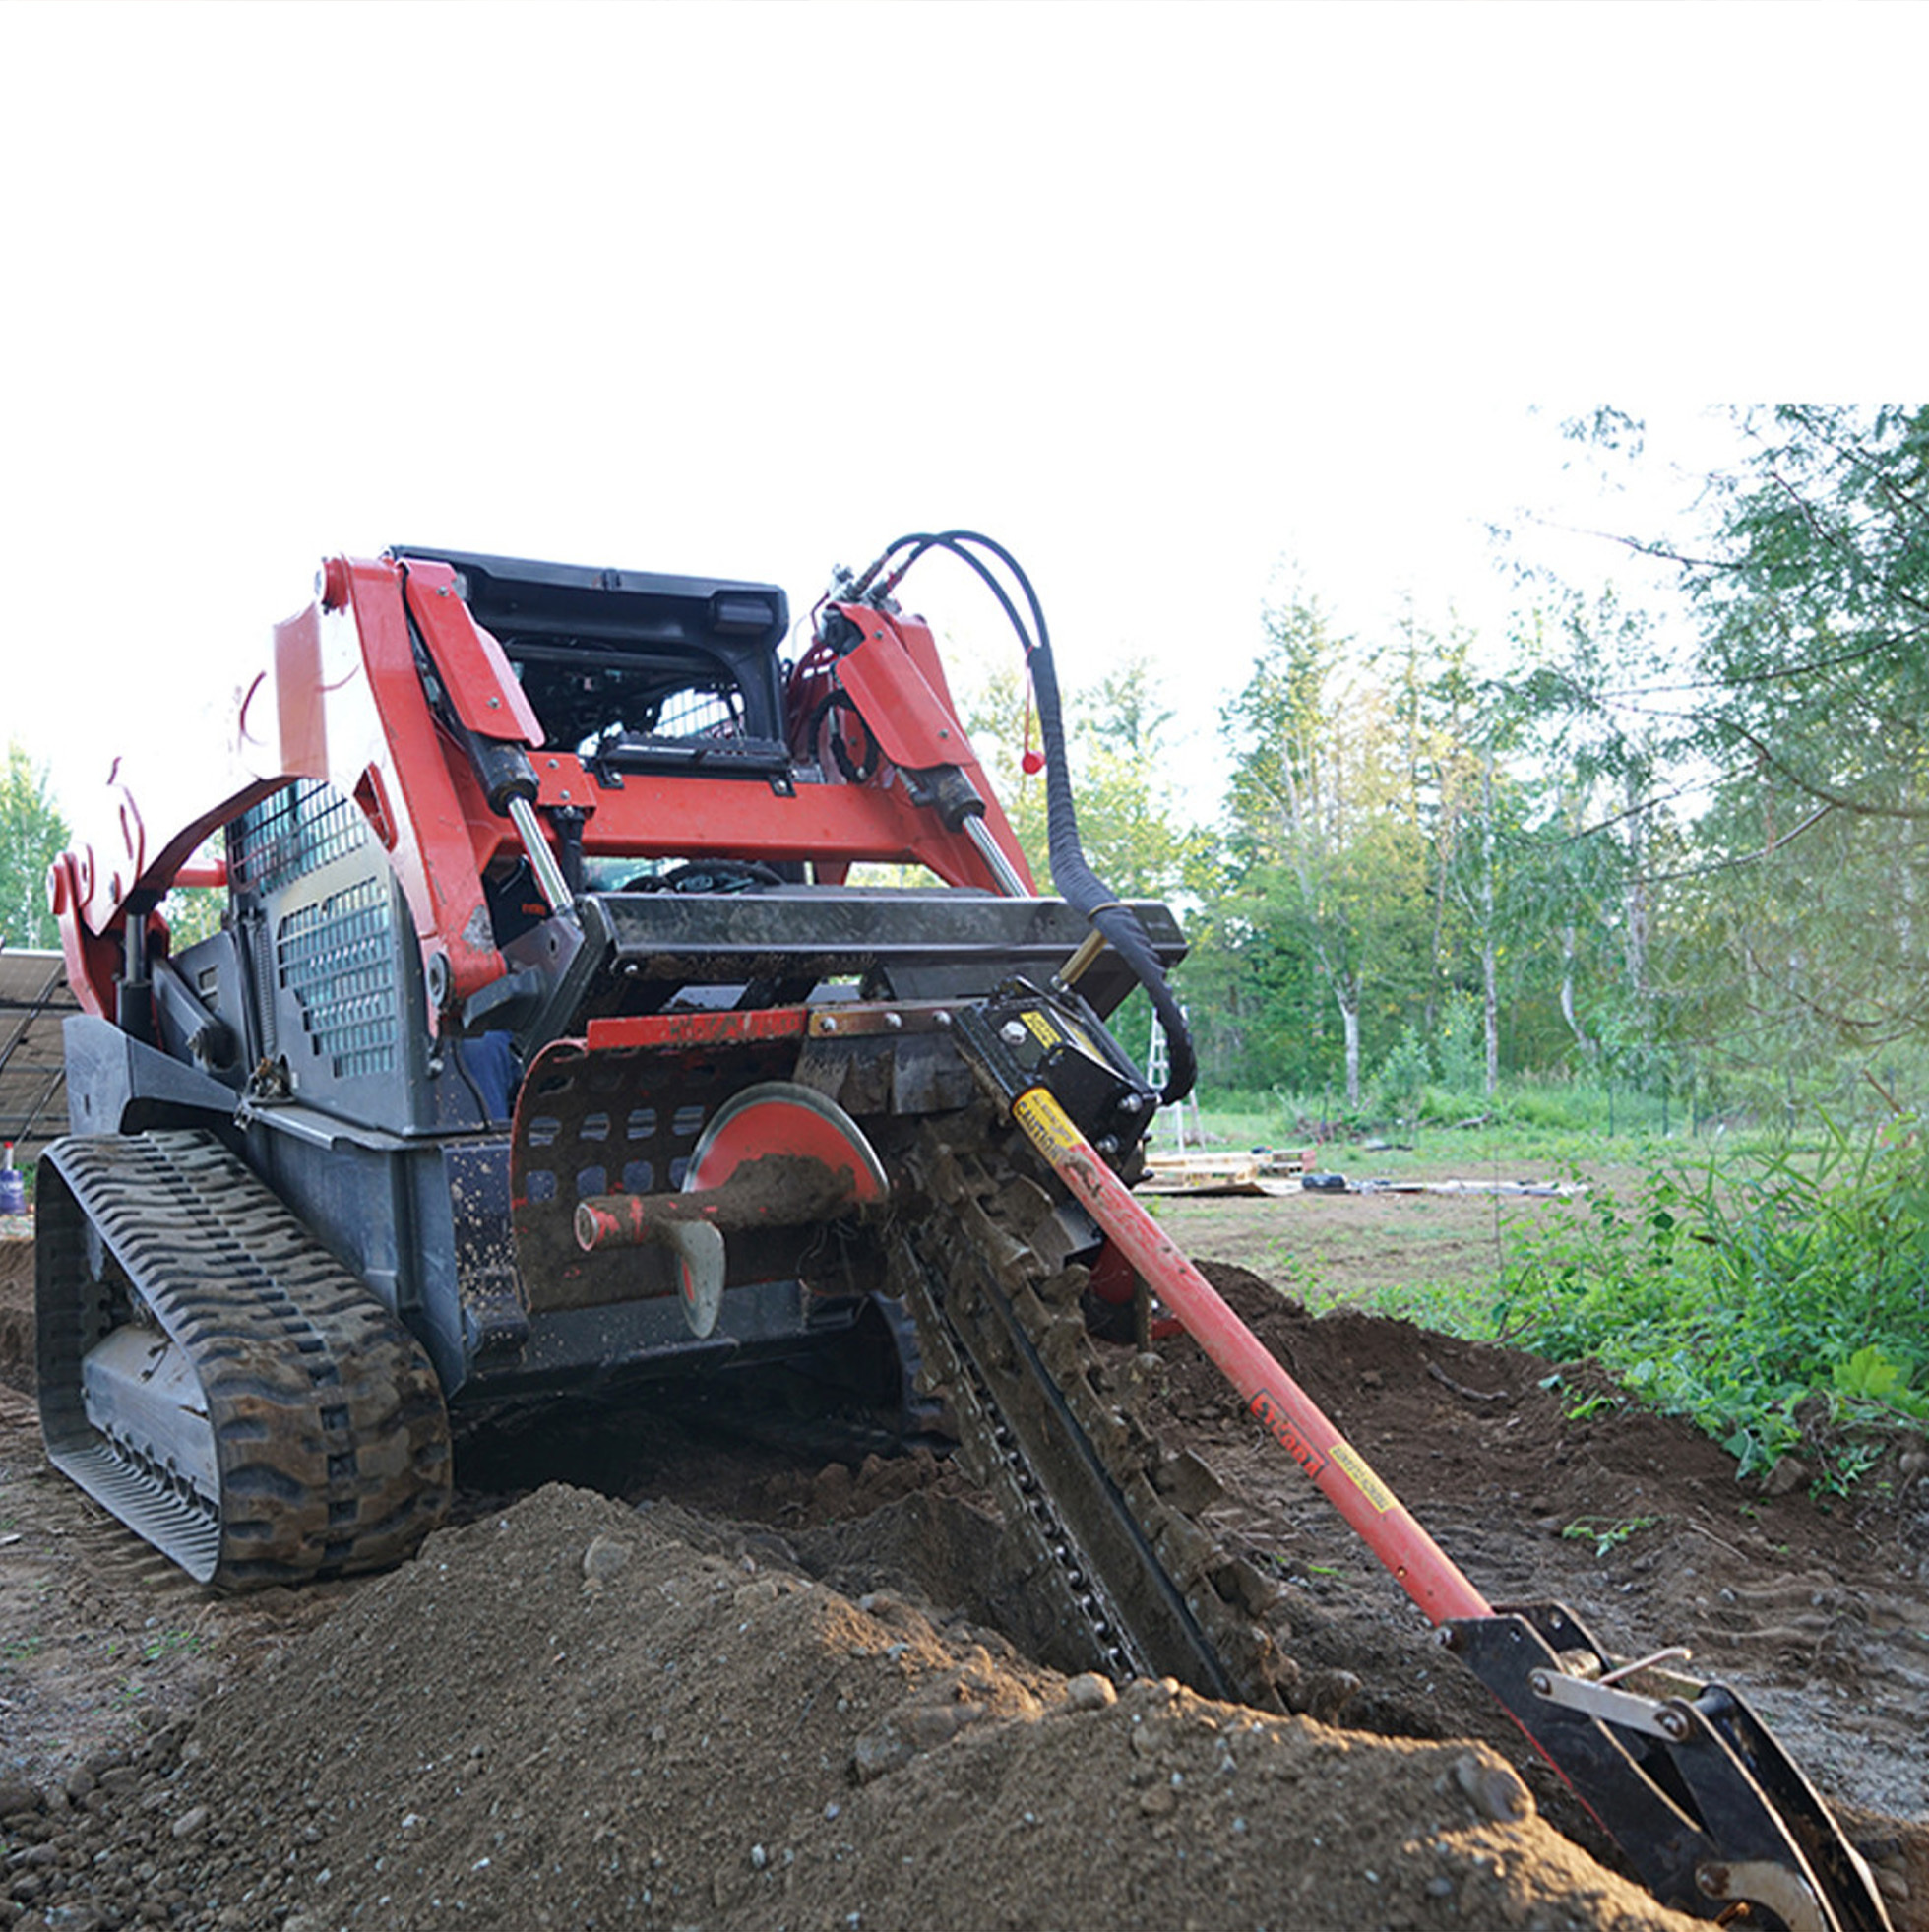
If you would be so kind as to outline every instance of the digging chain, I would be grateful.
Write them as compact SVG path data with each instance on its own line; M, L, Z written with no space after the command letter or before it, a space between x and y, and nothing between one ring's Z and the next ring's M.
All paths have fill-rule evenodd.
M1277 1589L1243 1559L1225 1550L1189 1511L1214 1499L1215 1485L1195 1458L1173 1455L1135 1414L1130 1367L1120 1376L1100 1358L1081 1311L1089 1271L1051 1258L1067 1249L1054 1196L998 1148L994 1132L972 1133L955 1122L924 1125L905 1162L910 1187L892 1232L893 1284L913 1309L927 1376L952 1404L968 1469L993 1493L1028 1560L1029 1587L1062 1661L1123 1679L1136 1675L1173 1676L1204 1693L1281 1711L1283 1683L1294 1671L1261 1621L1277 1598Z

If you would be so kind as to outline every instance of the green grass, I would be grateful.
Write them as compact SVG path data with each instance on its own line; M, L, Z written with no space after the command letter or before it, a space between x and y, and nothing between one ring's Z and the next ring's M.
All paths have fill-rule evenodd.
M1722 1155L1799 1152L1820 1155L1831 1146L1836 1132L1828 1115L1804 1113L1793 1130L1780 1114L1760 1125L1693 1115L1685 1103L1585 1082L1518 1079L1505 1082L1498 1096L1427 1086L1417 1114L1403 1117L1372 1105L1350 1114L1337 1096L1275 1091L1208 1090L1199 1095L1199 1114L1209 1148L1290 1148L1319 1144L1317 1123L1326 1120L1335 1148L1352 1148L1369 1139L1410 1144L1418 1151L1465 1162L1491 1157L1546 1164L1585 1161L1619 1164L1655 1158L1669 1149ZM1163 1118L1158 1146L1169 1145Z
M1363 1303L1370 1312L1391 1319L1407 1321L1436 1332L1479 1340L1496 1341L1505 1340L1498 1330L1496 1298L1492 1287L1464 1281L1422 1280L1374 1290ZM1319 1312L1324 1312L1319 1296L1301 1296ZM1326 1297L1328 1306L1341 1305Z
M1462 1129L1423 1117L1418 1123L1348 1127L1325 1141L1299 1130L1292 1110L1252 1104L1252 1097L1209 1095L1201 1102L1200 1119L1208 1150L1321 1148L1323 1165L1394 1175L1441 1171L1444 1161L1460 1172L1480 1173L1498 1162L1512 1175L1519 1171L1550 1172L1583 1160L1620 1164L1648 1159L1670 1143L1647 1132L1606 1133L1582 1127L1500 1121ZM1154 1135L1154 1151L1167 1151L1172 1144L1163 1119Z

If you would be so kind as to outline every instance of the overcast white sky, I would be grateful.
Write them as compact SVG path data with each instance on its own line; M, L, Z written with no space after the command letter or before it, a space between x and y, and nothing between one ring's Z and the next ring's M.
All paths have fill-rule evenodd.
M619 566L774 577L806 606L836 561L859 562L903 529L966 523L1002 538L1033 572L1073 682L1134 648L1167 668L1205 789L1216 705L1249 663L1268 577L1286 554L1350 624L1369 625L1410 591L1424 614L1502 622L1483 528L1561 497L1558 417L1601 399L1677 415L1706 400L1919 389L1923 323L1918 93L1929 16L1907 4L939 5L40 5L0 6L1 729L47 763L71 811L127 736L171 729L242 645L304 601L318 557L410 540ZM1002 651L970 589L935 564L909 588L939 625Z

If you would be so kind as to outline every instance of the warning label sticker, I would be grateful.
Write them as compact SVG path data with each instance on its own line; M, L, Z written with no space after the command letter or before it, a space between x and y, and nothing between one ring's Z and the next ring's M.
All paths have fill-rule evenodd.
M1035 1009L1027 1008L1021 1015L1022 1020L1041 1045L1047 1048L1057 1044L1065 1036L1047 1016Z
M1051 1094L1042 1088L1032 1088L1013 1101L1013 1116L1049 1160L1073 1155L1082 1145L1082 1138Z
M1376 1512L1384 1514L1396 1507L1397 1500L1357 1451L1348 1443L1341 1441L1335 1444L1331 1453L1333 1462L1346 1473Z
M1059 1021L1036 1009L1027 1008L1020 1015L1024 1023L1042 1046L1048 1049L1063 1044L1074 1045L1093 1060L1103 1058L1082 1028L1068 1021Z

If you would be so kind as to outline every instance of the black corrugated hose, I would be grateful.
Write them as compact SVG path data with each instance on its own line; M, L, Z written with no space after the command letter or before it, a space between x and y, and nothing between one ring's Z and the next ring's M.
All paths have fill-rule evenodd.
M895 540L856 582L855 597L887 597L920 556L939 548L964 562L990 590L1020 638L1031 676L1046 757L1047 825L1053 881L1058 893L1100 932L1146 990L1169 1040L1169 1076L1160 1097L1167 1106L1185 1098L1196 1082L1197 1063L1189 1029L1149 938L1136 915L1088 865L1079 835L1064 735L1062 709L1046 622L1036 593L1024 570L1000 543L975 531L958 530L907 534ZM1006 588L977 551L983 550L1005 567L1022 591L1035 631L1027 625Z

